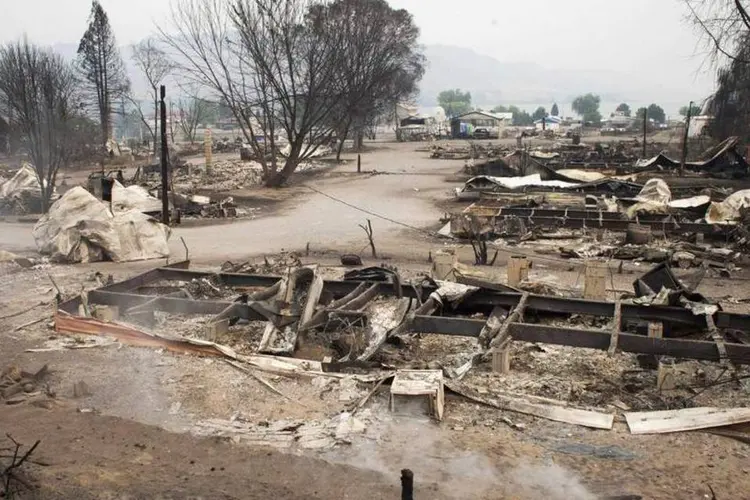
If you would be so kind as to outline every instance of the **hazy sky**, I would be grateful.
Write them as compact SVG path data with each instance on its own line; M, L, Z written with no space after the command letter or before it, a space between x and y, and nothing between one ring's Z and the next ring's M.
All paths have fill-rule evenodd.
M463 2L454 0L390 0L391 5L411 10L422 32L424 42L468 47L503 61L534 62L551 69L565 67L572 68L617 70L639 83L646 81L657 87L668 82L670 87L691 90L701 97L711 91L714 79L712 71L700 71L704 59L698 52L696 32L684 20L686 11L682 0L472 0ZM34 41L45 44L76 43L84 31L91 2L84 0L0 0L0 39L14 39L25 33ZM101 0L121 45L133 43L150 34L156 21L163 20L168 13L170 0Z

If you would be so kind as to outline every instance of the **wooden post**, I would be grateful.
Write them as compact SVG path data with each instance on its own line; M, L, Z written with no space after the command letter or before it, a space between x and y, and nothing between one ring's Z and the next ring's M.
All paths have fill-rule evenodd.
M408 469L401 469L401 479L402 491L401 500L413 500L413 487L414 475L412 471Z
M499 347L492 350L492 370L497 373L506 374L510 373L510 342L507 342Z
M161 188L162 210L162 224L169 225L170 221L168 192L168 181L169 177L168 160L168 142L166 121L167 115L165 99L166 93L166 86L160 85L160 116L161 122L160 126L161 138Z
M210 171L212 164L212 137L210 129L206 129L204 133L204 152L205 166L206 174L210 176Z
M358 154L357 161L357 173L361 173L361 156L362 155Z
M509 286L515 287L522 281L528 279L529 270L530 264L528 260L525 256L513 256L508 260L507 269L507 281Z
M679 175L684 177L684 169L686 161L687 156L688 138L689 134L689 130L693 101L690 101L686 117L685 130L683 138L683 145L681 158Z
M592 300L606 300L606 276L608 268L606 264L601 262L586 262L584 290L584 298Z
M646 149L647 132L648 116L648 108L643 108L645 109L643 121L643 137L642 156L645 160L647 154Z
M648 337L653 338L663 338L663 323L659 322L650 322L648 325Z
M662 391L673 390L676 388L676 381L675 376L677 371L674 363L666 363L660 360L658 363L657 380L657 389L660 393Z

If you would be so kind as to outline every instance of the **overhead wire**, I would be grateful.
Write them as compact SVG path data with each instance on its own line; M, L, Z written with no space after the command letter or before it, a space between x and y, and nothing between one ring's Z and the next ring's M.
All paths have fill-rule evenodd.
M443 237L443 235L439 235L435 232L431 231L408 224L369 210L322 191L307 184L303 186L318 194L349 207L353 209L372 216L392 223L421 233L430 236L438 236ZM515 249L498 245L493 246L498 250L538 260L551 262L559 264L563 262L558 259L530 253ZM570 262L570 265L583 269L586 265L582 262ZM610 280L614 281L612 275ZM611 257L608 262L612 261ZM610 268L610 274L612 273Z

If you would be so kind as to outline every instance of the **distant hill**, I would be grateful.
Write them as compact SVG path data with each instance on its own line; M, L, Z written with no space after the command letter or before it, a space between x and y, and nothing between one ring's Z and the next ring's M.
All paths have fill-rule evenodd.
M497 104L525 106L538 105L550 106L553 101L568 106L577 95L590 92L600 95L603 104L602 110L607 111L606 102L613 108L620 102L628 102L633 107L657 101L668 113L673 113L687 102L700 96L691 95L691 89L684 90L669 88L663 80L657 84L647 75L637 75L641 78L606 70L586 70L550 69L532 62L502 62L467 48L445 45L428 45L424 47L429 66L420 85L419 105L435 107L438 94L444 89L459 88L471 91L473 104L483 106L493 106ZM120 48L134 91L139 95L145 95L148 91L142 76L131 62L131 50L128 45ZM76 57L77 43L60 43L52 47L70 61Z
M646 75L633 76L606 70L583 70L549 69L534 63L502 62L469 49L444 45L426 45L425 52L429 65L421 84L419 103L424 106L435 105L437 96L440 91L451 88L460 88L472 92L472 102L477 105L540 103L569 103L578 95L589 92L599 94L603 102L660 102L666 109L672 102L676 104L697 97L690 95L690 89L686 92L668 88L661 80L658 84Z

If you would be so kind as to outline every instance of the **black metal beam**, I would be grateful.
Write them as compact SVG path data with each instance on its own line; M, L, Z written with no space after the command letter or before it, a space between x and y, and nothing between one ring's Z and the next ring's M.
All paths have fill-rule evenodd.
M582 228L594 229L599 228L617 231L626 231L629 225L636 222L631 220L613 220L593 218L575 218L530 216L523 220L534 226L577 229ZM698 233L709 235L726 235L733 228L726 226L702 223L683 223L641 220L639 224L647 226L654 230L662 231L667 234Z
M620 333L618 337L618 348L624 352L672 356L672 357L714 361L718 361L720 357L715 343L711 342L669 338L654 338L628 333ZM607 331L557 327L520 323L514 323L509 326L509 333L514 340L604 350L609 348L612 333ZM411 326L411 331L417 333L429 333L473 337L477 337L486 323L482 320L428 316L416 316ZM750 345L731 343L725 343L729 360L738 364L750 364Z
M614 303L581 299L534 295L529 295L527 310L565 314L585 314L604 317L614 317ZM690 310L678 307L622 304L622 315L624 319L667 322L694 326L701 329L706 328L705 317L693 314ZM515 307L520 299L522 294L482 289L466 298L460 305L460 311L475 312L478 308L489 309L495 306ZM281 279L277 277L229 273L218 273L218 277L228 286L271 286ZM719 328L728 328L750 332L750 315L719 312L713 318ZM189 281L196 278L211 277L217 273L166 268L159 268L160 275L158 279ZM324 289L338 297L350 293L359 285L359 281L342 281L326 280ZM380 283L378 287L378 293L384 295L393 295L395 291L392 284ZM417 293L411 286L403 284L400 291L404 297L415 298ZM426 287L421 291L423 301L436 288Z
M527 310L564 314L584 314L603 317L614 317L614 303L571 298L534 295L529 295ZM706 325L704 316L695 315L688 309L676 307L622 304L622 318L631 320L654 321L694 326L698 329L705 329ZM483 289L466 298L459 306L459 311L470 312L500 306L511 308L516 306L521 297L520 293L509 293ZM204 278L216 275L216 273L169 268L160 268L127 280L130 285L144 286L162 280L180 280L189 281L196 278ZM107 287L90 292L92 302L130 307L140 304L154 297L121 292L118 288ZM280 278L276 277L230 273L218 273L218 277L228 286L242 286L265 287L274 285ZM717 327L750 332L750 315L719 312L714 315L714 320ZM343 296L353 291L360 283L356 281L341 281L325 280L325 290L337 296ZM179 314L182 302L198 302L185 299L172 299L159 303ZM215 305L205 307L205 314L218 314L228 303L214 300ZM378 287L378 294L393 295L395 291L392 284L380 283ZM415 298L417 294L411 286L401 285L401 294L406 297ZM422 301L436 289L426 286L422 291ZM117 292L118 296L108 297L100 292ZM254 313L248 311L246 319L255 319Z
M165 312L173 314L190 314L217 315L234 303L229 301L201 300L195 300L171 297L158 297L151 305L152 310ZM130 308L141 305L156 298L152 296L110 291L104 290L94 290L89 292L89 302L97 304L119 306L123 312ZM237 312L240 318L252 321L264 321L268 319L254 310L248 304L237 304Z
M637 222L634 220L629 220L623 212L611 212L600 210L589 210L573 208L563 209L528 208L520 207L503 207L498 209L497 216L501 217L506 216L527 217L562 218L608 220L628 220L632 223ZM662 222L667 216L656 216L651 215L643 217L638 217L640 221Z
M161 277L163 269L174 270L187 270L191 261L179 261L160 268L156 268L122 281L105 286L98 290L106 290L116 292L124 292L131 291L143 286L159 281Z

